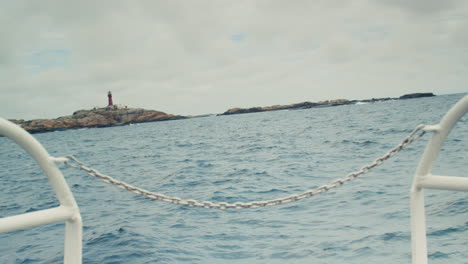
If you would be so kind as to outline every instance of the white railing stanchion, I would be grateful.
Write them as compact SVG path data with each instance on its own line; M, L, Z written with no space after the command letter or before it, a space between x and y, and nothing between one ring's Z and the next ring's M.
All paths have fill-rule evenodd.
M462 191L468 191L468 178L462 177L436 176L432 175L432 166L438 155L441 147L447 136L456 124L468 111L468 96L464 96L459 102L452 107L442 119L439 124L431 126L426 126L423 130L434 133L426 147L415 173L411 190L411 219L412 241L412 264L427 264L428 261L427 254L426 221L424 203L424 195L423 188Z
M57 167L55 162L64 161L63 159L58 159L50 156L41 144L32 136L20 127L0 117L0 135L9 138L15 142L30 154L47 176L52 187L60 203L59 207L8 217L0 218L0 233L9 232L45 224L65 221L65 236L64 259L65 264L82 264L82 224L81 217L78 206L61 172Z

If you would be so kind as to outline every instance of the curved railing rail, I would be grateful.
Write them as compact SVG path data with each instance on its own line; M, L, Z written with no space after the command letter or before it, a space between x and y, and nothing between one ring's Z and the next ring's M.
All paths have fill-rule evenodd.
M46 174L60 204L58 207L8 217L0 218L0 233L10 232L29 228L37 226L65 221L64 264L80 264L82 261L82 221L78 206L61 172L57 167L55 163L64 161L64 159L51 157L41 144L32 136L20 127L0 117L0 135L9 138L15 142L31 155L38 164L44 173Z
M440 151L441 146L452 129L455 125L468 111L468 96L464 96L457 104L452 107L442 119L439 124L430 126L425 126L424 130L428 132L435 132L428 143L420 161L413 180L413 184L411 190L411 219L412 241L412 252L413 264L428 264L427 253L426 222L425 216L424 199L423 188L434 189L460 191L468 191L468 177L437 176L432 174L432 166Z

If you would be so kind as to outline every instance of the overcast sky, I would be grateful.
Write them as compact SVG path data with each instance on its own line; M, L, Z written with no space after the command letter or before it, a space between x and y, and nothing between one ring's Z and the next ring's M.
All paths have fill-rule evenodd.
M468 92L468 0L346 0L268 1L264 0L162 1L14 1L0 0L0 116L7 118L50 118L72 114L75 110L107 106L107 91L112 90L115 103L184 115L219 113L233 107L249 107L343 98L348 99L362 99L376 97L396 97L406 93L433 92L437 94Z

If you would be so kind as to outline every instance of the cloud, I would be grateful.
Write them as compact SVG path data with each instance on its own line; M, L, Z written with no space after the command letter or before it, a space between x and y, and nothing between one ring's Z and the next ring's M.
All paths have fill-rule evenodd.
M380 0L383 4L397 8L409 12L413 15L415 14L425 16L431 16L435 14L438 14L452 11L456 8L465 4L463 0L447 0L443 1L437 0L414 0L410 1L400 0Z
M293 1L241 1L137 1L83 1L73 2L51 1L30 2L14 1L3 3L0 9L0 77L1 83L0 112L6 118L27 118L50 117L69 114L78 109L105 105L107 91L112 89L116 103L159 110L177 114L197 114L221 112L231 107L293 103L308 100L397 96L408 92L429 91L438 93L461 92L468 76L465 64L468 59L468 1Z

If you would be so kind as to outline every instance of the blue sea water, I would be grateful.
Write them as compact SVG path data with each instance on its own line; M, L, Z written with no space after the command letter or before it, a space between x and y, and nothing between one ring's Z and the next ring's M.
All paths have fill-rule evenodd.
M330 182L371 162L397 144L418 124L435 124L463 94L455 94L426 98L324 108L209 117L107 128L72 130L34 135L53 156L74 155L92 167L117 179L157 192L188 199L231 202L273 199L305 191ZM80 207L83 223L83 263L115 264L122 263L405 263L411 263L409 193L413 174L430 135L426 135L380 167L356 180L330 192L292 203L272 207L238 210L212 210L174 205L141 197L110 185L72 168L60 166ZM28 154L6 138L0 138L0 217L55 207L58 203L45 177ZM468 193L428 190L426 196L430 263L468 263ZM54 224L0 235L0 263L62 263L64 224ZM464 176L468 170L468 116L465 116L450 134L434 168L434 174Z

